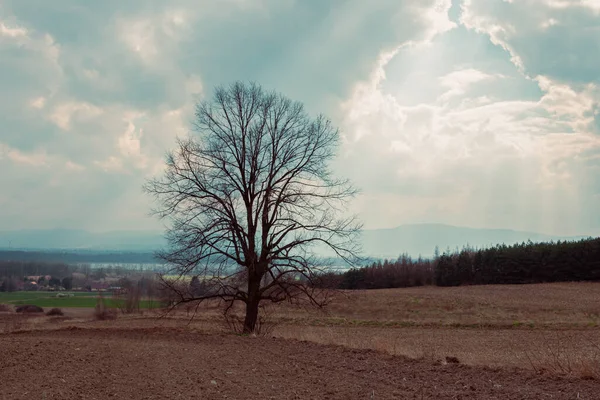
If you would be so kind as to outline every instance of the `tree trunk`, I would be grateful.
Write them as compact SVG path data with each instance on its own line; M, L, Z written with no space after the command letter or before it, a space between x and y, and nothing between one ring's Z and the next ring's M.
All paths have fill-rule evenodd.
M244 322L243 333L245 334L249 334L254 332L256 327L256 323L258 319L259 306L260 300L260 280L255 276L251 275L248 284L248 300L246 304L246 313Z
M256 325L258 318L259 305L259 301L258 297L253 299L250 299L246 305L246 314L244 322L243 333L248 334L255 332Z

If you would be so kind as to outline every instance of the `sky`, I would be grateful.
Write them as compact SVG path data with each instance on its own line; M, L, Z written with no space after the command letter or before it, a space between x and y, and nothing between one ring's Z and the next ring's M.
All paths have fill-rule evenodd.
M342 138L334 168L339 175L351 179L362 192L349 206L363 221L365 228L388 228L409 223L442 223L479 228L505 228L559 235L600 235L600 0L174 0L108 0L95 2L80 0L0 0L0 230L70 228L94 231L162 229L162 223L149 215L153 202L141 189L144 182L162 172L165 152L190 131L195 101L210 98L215 87L238 80L253 81L304 103L310 114L325 113L340 130Z

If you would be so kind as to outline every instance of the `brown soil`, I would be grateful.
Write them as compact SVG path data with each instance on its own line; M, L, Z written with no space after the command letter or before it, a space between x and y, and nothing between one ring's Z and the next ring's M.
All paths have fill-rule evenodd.
M467 366L454 363L444 364L412 360L373 351L281 339L198 333L185 329L163 327L147 328L72 328L4 334L0 336L0 398L5 399L100 399L111 398L148 399L225 399L490 399L600 399L600 380L570 380L536 375L530 372Z

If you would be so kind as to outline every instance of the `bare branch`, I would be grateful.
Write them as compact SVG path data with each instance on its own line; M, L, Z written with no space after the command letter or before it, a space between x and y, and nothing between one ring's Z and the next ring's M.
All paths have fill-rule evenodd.
M159 207L153 212L168 224L167 239L170 247L158 254L180 279L163 279L164 286L173 292L174 302L181 303L218 298L228 305L227 312L237 300L246 304L245 332L254 330L261 301L278 302L298 299L321 307L326 296L320 295L311 283L322 269L315 255L326 249L348 262L355 260L359 250L356 241L360 226L354 218L339 218L338 214L345 211L346 202L357 193L348 181L334 178L329 166L338 145L339 133L323 115L312 119L300 103L292 101L277 93L267 93L257 85L237 82L228 87L217 88L212 100L197 104L194 125L196 135L178 141L176 150L167 156L164 176L146 182L145 190L156 198ZM186 276L195 276L194 287L188 283Z

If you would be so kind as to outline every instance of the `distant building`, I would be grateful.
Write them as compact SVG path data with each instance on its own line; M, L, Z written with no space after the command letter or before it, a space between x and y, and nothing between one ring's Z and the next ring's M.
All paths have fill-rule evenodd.
M110 286L108 283L104 282L92 282L90 285L91 291L97 291L101 292L108 291L110 287Z

